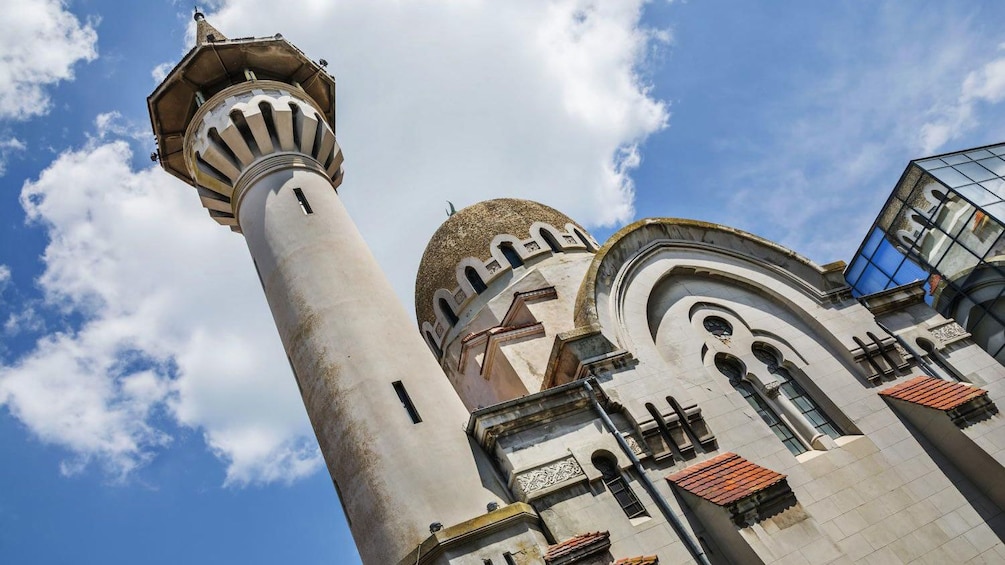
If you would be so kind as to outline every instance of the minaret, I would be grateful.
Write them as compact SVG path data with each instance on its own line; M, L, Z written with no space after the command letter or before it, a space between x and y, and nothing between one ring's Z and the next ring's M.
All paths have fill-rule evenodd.
M396 564L429 535L431 523L454 524L485 513L486 505L507 496L492 476L482 477L478 468L489 468L462 429L469 416L406 313L346 211L336 190L343 180L342 153L335 137L335 81L323 68L281 37L226 39L197 12L197 43L147 99L162 167L195 188L212 219L244 235L313 426L363 560L369 564ZM199 292L229 292L223 287Z

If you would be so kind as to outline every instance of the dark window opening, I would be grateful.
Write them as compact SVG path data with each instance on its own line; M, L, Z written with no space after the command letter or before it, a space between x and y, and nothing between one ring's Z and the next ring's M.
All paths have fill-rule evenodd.
M441 312L448 322L448 324L452 326L457 324L459 320L458 317L450 306L448 302L444 298L440 298L438 302L439 307Z
M505 242L500 244L499 248L510 265L514 269L523 265L523 261L519 254L514 247L512 243L509 242Z
M301 188L294 188L293 191L299 203L302 210L305 215L309 215L313 213L312 209L308 201Z
M439 347L435 338L431 332L427 330L425 333L427 341L432 349L437 358L439 359L444 355L440 347Z
M471 285L475 292L479 294L487 290L487 286L473 266L469 266L465 268L465 277Z
M541 229L540 233L542 237L551 249L552 253L559 253L563 251L561 247L549 230Z
M706 330L718 337L727 337L732 335L732 326L723 318L715 316L709 316L704 319L703 325Z
M394 381L392 385L400 401L411 419L413 424L418 423L422 421L416 409L403 385L401 381Z
M601 473L606 486L622 508L628 518L632 518L649 515L645 509L623 477L615 462L608 457L601 455L592 458L592 463Z
M716 367L727 378L733 387L748 403L771 430L793 455L798 455L807 451L806 447L797 439L792 431L778 416L774 411L757 393L751 384L742 379L744 370L738 361L720 354L715 360Z
M516 563L511 553L507 552L503 554L503 558L506 565L516 565Z
M585 246L588 250L592 251L595 249L593 245L587 237L578 229L574 229L574 232L579 239Z
M779 388L783 395L787 398L799 409L801 414L812 424L817 431L833 438L837 438L843 435L837 425L820 407L806 391L793 377L789 370L781 364L781 356L764 344L755 344L752 351L755 357L766 365L769 372L776 376L782 383Z

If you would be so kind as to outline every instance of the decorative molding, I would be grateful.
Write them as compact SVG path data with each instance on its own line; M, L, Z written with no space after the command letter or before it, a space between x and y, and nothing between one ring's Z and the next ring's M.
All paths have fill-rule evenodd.
M531 251L536 251L540 249L540 245L535 241L532 241L525 244L525 246L526 250Z
M645 452L634 435L626 434L622 434L625 440L629 447L636 456L642 456Z
M780 392L780 387L781 383L777 380L765 384L763 388L765 395L770 398L774 398L778 396Z
M466 298L466 294L464 290L460 288L459 288L454 296L454 298L457 304L462 304L465 298Z
M564 239L566 243L572 244L576 244L577 242L574 236L566 235L563 234L563 239Z
M494 260L486 264L486 268L489 273L493 274L499 271L501 268L500 264Z
M931 334L940 340L944 344L954 340L955 338L964 337L969 335L967 331L955 321L953 321L941 326L930 330Z
M570 456L546 465L520 474L515 477L517 483L525 494L550 487L568 480L585 474L583 470L574 457Z

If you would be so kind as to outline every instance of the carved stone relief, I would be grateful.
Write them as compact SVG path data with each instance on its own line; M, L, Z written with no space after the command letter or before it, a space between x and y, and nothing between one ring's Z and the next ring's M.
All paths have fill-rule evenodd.
M500 266L498 262L493 260L486 265L487 270L491 273L495 273L500 270Z
M540 249L540 245L536 242L530 242L526 244L525 243L525 248L529 251L536 251Z
M523 492L528 493L546 488L585 474L576 460L572 456L517 475L516 480Z
M942 343L946 343L954 338L966 335L966 330L956 322L953 322L930 330L933 336L939 339Z

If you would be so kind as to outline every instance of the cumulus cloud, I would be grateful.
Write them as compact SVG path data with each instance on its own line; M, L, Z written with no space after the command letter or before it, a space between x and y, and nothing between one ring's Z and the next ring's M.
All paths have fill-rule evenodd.
M387 1L310 3L293 12L265 0L243 0L221 4L220 12L207 17L230 37L283 33L312 57L328 59L340 85L338 136L347 156L347 180L339 191L404 301L409 302L414 274L425 241L442 220L445 199L461 205L499 196L529 197L555 206L588 224L612 224L633 216L632 172L639 164L645 139L668 123L667 105L653 98L642 78L646 56L667 34L639 27L642 0L575 0L405 4ZM210 221L193 191L160 170L130 168L131 153L116 112L99 115L89 146L62 154L36 179L25 184L20 199L31 221L46 228L51 239L43 257L45 270L38 280L47 307L80 313L84 324L45 336L29 354L0 369L0 401L38 437L71 451L63 471L72 472L96 462L123 476L169 447L172 422L200 430L209 448L227 464L227 484L294 480L320 468L319 453L242 238Z
M924 124L921 130L921 143L925 153L933 153L948 142L957 139L978 125L978 111L981 104L995 104L1005 99L1005 53L968 73L960 86L959 97L954 103L937 106L930 111L938 117ZM998 47L999 52L1005 51L1005 43Z
M71 474L94 462L118 478L141 466L171 443L168 429L155 423L157 414L167 414L178 424L201 430L209 447L228 464L227 481L233 485L264 480L291 480L317 469L320 461L316 446L306 441L312 434L242 239L207 219L194 193L158 169L131 170L131 151L125 142L113 141L62 154L35 180L25 183L20 197L30 222L46 227L50 240L43 257L45 268L38 281L49 307L82 314L85 323L44 336L30 353L8 366L0 366L0 402L41 440L64 447L72 454L61 468Z
M165 62L154 67L151 71L151 75L155 84L161 83L176 64L172 62Z
M668 123L668 104L654 98L644 79L648 55L668 39L667 32L644 28L640 22L643 0L516 0L505 2L397 2L389 0L308 4L296 12L268 0L229 0L206 18L228 37L281 33L313 58L325 58L338 83L338 134L346 159L346 179L339 192L406 305L411 304L415 272L427 239L444 219L443 208L447 199L460 207L495 197L529 198L551 205L590 226L611 226L634 217L634 186L631 175L639 163L640 144Z
M93 22L82 23L66 9L65 1L57 0L21 0L6 17L0 19L0 93L0 118L22 119L47 113L51 102L46 88L61 81L73 79L74 67L79 61L91 61L97 57L97 36Z

